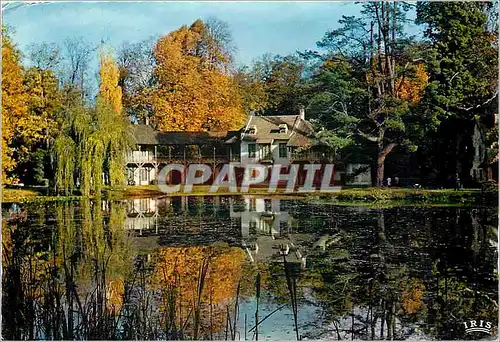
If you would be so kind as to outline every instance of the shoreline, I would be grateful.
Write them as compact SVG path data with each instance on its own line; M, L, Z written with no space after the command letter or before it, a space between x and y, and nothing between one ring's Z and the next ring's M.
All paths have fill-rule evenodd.
M498 192L492 191L483 191L479 189L464 189L460 190L446 189L383 188L346 188L338 192L322 193L318 191L312 192L286 192L278 189L275 193L269 193L266 188L250 188L247 193L234 193L226 190L215 193L209 193L209 186L194 186L191 193L178 192L169 194L162 192L154 184L144 186L104 187L101 193L103 199L118 200L152 197L207 196L261 196L269 198L284 198L291 199L295 198L306 199L326 203L348 205L376 204L383 205L397 204L404 205L413 204L426 205L477 205L496 206L498 202ZM50 202L63 201L76 201L87 197L74 195L68 196L49 196L36 189L31 188L19 189L4 189L2 191L2 203ZM95 195L87 198L94 199Z

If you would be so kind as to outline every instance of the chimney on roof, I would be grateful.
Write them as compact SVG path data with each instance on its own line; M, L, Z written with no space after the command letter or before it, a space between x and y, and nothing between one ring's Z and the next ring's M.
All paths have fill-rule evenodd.
M299 115L302 120L305 120L305 107L302 105L300 105L299 108Z

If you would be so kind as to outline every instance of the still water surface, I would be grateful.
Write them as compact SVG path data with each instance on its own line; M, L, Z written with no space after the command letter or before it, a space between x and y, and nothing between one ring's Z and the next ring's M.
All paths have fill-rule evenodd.
M2 330L4 339L222 339L227 340L322 339L474 339L489 336L465 334L462 322L469 319L482 319L498 325L497 246L497 208L445 207L415 207L369 208L361 206L339 206L306 200L251 197L165 197L116 201L90 201L20 205L19 209L4 206Z

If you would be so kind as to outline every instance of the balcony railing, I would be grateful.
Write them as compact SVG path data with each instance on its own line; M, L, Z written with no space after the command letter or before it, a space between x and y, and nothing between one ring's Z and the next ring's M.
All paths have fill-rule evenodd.
M130 153L128 153L126 158L127 162L138 163L144 163L153 161L154 157L154 153L153 153L149 151L134 151Z
M274 159L274 157L272 153L266 153L268 154L264 154L260 159L262 161L273 161Z
M215 154L190 152L185 154L181 153L157 154L156 157L153 151L133 151L127 155L126 161L129 163L138 163L136 164L153 163L180 162L187 161L194 162L192 161L203 162L211 162L215 160L217 162L236 162L240 161L240 154ZM288 159L291 161L309 161L330 160L334 160L335 155L333 153L317 152L306 151L302 152L288 152ZM261 156L257 155L258 161L274 161L276 157L271 153Z
M157 154L155 156L154 152L148 151L134 151L127 154L126 159L126 163L157 163L191 161L206 162L210 162L215 160L216 162L225 161L227 162L232 161L239 161L240 158L239 154L232 154L234 155L225 154L195 153L191 152L187 153L182 153L174 152L166 154Z

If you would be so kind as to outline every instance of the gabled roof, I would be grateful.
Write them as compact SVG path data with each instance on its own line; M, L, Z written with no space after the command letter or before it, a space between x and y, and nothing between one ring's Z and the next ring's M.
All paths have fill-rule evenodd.
M163 132L155 131L151 126L143 124L133 125L133 133L137 144L142 145L155 145L159 144L170 145L201 145L208 144L211 142L220 142L227 136L227 132L179 132L181 131Z
M143 124L135 124L137 125L132 125L133 129L133 135L135 138L137 144L146 145L153 145L157 144L156 139L156 135L157 133L151 126Z
M315 132L309 122L301 119L299 115L281 115L279 116L252 116L246 126L246 128L255 127L257 131L255 135L251 135L245 132L245 129L242 130L242 139L259 142L277 140L282 140L287 141L287 146L304 146L309 144L309 137ZM280 133L280 125L286 124L288 128L287 133Z
M219 142L220 138L225 136L226 132L221 133L217 132L216 134L209 132L182 132L176 131L174 132L158 132L156 140L158 144L171 145L202 145L209 144L212 142Z
M227 144L236 143L241 139L249 141L255 141L258 143L270 143L275 140L286 142L288 146L305 146L310 144L309 138L314 132L313 128L309 122L301 119L299 115L282 115L278 116L251 116L245 127L238 131L208 132L182 132L178 131L164 132L155 131L150 125L140 124L133 125L133 133L137 144L142 145L155 145L159 144L168 145L200 145L225 142ZM251 127L255 127L257 131L255 135L251 135L245 132ZM287 124L287 129L286 133L280 133L280 125Z

